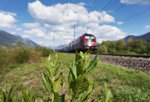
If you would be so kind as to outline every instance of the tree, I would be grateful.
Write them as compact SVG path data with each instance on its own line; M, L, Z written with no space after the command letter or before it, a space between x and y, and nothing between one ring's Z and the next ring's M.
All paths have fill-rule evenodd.
M108 49L106 45L100 45L99 50L101 54L108 54Z
M116 45L117 49L115 49L119 52L117 53L121 53L125 52L126 48L126 44L124 40L122 39L120 40L119 40L115 43L118 43Z

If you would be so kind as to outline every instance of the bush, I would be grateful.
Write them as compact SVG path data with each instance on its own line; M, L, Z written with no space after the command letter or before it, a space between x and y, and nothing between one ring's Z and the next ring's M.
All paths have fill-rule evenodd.
M0 72L2 72L2 69L6 63L4 54L5 50L4 49L0 49L0 69L1 71Z
M142 40L136 40L130 39L127 41L122 40L114 41L105 41L100 44L99 43L99 47L98 51L102 54L132 54L130 55L140 54L149 55L150 45L150 43Z
M40 52L42 57L48 57L49 55L50 54L54 52L51 50L52 49L41 47L37 47L36 50Z
M29 59L30 52L27 50L23 50L25 49L21 50L20 50L15 57L16 59L15 58L16 62L16 63L23 64L21 63L26 63Z
M20 63L18 64L26 63L30 63L39 61L41 57L48 57L49 54L52 53L52 50L45 48L22 48L14 47L12 48L11 48L0 50L0 58L1 62L0 63L5 64Z

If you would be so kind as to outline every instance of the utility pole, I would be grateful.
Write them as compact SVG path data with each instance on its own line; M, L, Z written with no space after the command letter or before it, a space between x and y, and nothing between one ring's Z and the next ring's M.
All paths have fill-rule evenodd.
M89 27L87 27L87 32L88 34Z
M55 47L54 49L55 45L55 35L53 33L53 50L55 53Z
M94 30L93 28L93 35L95 35Z

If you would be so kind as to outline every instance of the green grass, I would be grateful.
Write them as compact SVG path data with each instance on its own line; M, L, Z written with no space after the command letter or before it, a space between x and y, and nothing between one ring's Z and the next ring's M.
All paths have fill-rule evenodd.
M98 67L93 73L92 76L93 77L95 78L96 86L96 87L100 87L100 89L101 89L104 82L106 82L112 91L113 94L115 98L115 102L124 102L127 96L130 95L135 95L132 97L136 97L146 100L148 102L149 102L150 98L150 75L148 75L142 72L129 69L117 66L116 66L106 63L99 62Z
M113 65L99 61L98 64L97 68L95 68L93 72L89 74L89 78L94 79L95 85L95 87L93 93L90 97L93 98L98 98L102 97L103 93L104 83L107 83L107 85L111 90L113 94L114 100L114 102L128 102L128 96L134 97L135 99L140 98L141 102L149 102L150 98L150 75L147 74L142 72L129 69ZM36 96L42 97L42 96L46 97L46 95L42 95L46 92L43 88L42 80L41 75L44 70L43 61L46 59L42 59L41 61L35 63L27 64L20 64L7 66L6 70L2 70L4 71L0 73L0 86L3 90L8 89L13 85L16 85L18 91L23 87L25 87L35 92ZM73 62L74 58L74 54L59 53L59 58L61 62L61 70L63 71L67 82L67 77L69 70L69 65ZM136 100L134 101L137 102Z

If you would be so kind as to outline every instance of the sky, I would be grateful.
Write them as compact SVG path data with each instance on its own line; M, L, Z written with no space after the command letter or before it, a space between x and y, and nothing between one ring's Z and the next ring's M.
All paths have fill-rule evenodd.
M100 43L107 40L117 40L129 35L139 35L144 34L150 31L150 0L0 0L0 30L4 30L11 33L19 35L25 38L28 38L34 41L38 44L44 46L56 46L64 44L68 44L70 42L74 39L74 32L75 34L75 39L85 33L89 33L94 34L97 38L97 42Z

